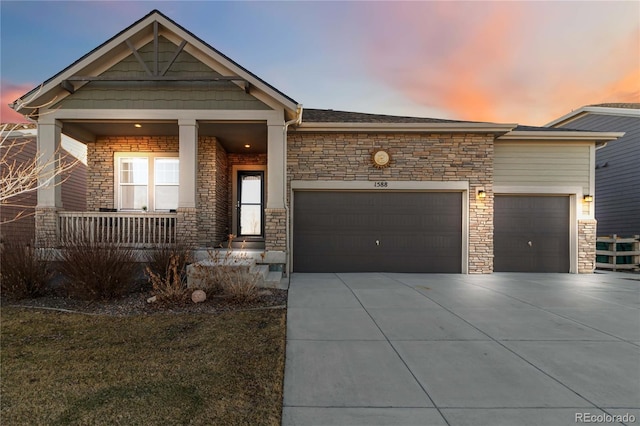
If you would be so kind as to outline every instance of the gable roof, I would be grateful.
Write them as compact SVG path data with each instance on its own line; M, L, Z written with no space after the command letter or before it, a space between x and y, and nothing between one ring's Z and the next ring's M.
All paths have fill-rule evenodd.
M83 56L12 103L10 107L20 113L26 114L31 109L23 103L27 101L33 105L47 104L52 99L67 94L61 86L65 80L91 68L106 56L113 52L131 38L141 34L156 22L169 31L185 40L187 44L202 52L214 61L230 71L242 80L246 81L282 105L293 118L300 106L294 99L288 96L240 65L157 10L152 10L151 12ZM132 54L130 49L125 56Z
M627 116L640 117L640 103L603 103L601 104L597 104L584 106L565 115L546 124L549 127L560 127L586 114L595 114L621 116Z
M594 104L589 106L592 107L602 107L610 108L631 109L640 109L640 103L602 103L600 104Z
M342 111L330 109L316 109L304 108L303 122L327 123L331 122L336 123L466 123L463 121L416 117L387 115L353 112Z
M507 124L480 122L464 121L420 117L400 116L343 111L328 109L310 109L304 108L301 124L295 127L296 131L423 131L472 132L504 133L514 128L517 124Z

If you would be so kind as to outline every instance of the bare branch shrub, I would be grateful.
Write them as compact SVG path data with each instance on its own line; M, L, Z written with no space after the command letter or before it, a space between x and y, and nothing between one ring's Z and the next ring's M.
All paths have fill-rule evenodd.
M90 300L118 298L128 293L135 282L137 270L133 249L116 244L101 245L97 243L83 240L79 240L64 246L61 251L60 271L65 277L65 288L71 296Z
M169 260L169 267L165 270L165 274L156 273L147 265L146 272L152 285L154 294L160 302L178 302L186 300L189 290L187 287L186 279L179 266L180 258L178 254L171 254Z
M79 161L69 155L61 154L62 148L46 157L43 152L37 152L26 161L17 161L17 156L23 152L26 146L31 141L16 138L15 131L24 124L3 124L0 128L0 205L7 205L16 206L18 202L15 197L49 186L62 184L61 180L56 183L56 177L73 169ZM16 108L27 108L32 111L24 116L30 120L37 115L40 117L48 112L42 113L41 109L50 106L55 102L56 98L40 105L32 105L42 91L42 86L26 99L19 101ZM17 220L30 214L23 212L12 218L6 219L5 223Z
M32 244L21 242L9 242L2 244L0 251L0 285L3 296L14 299L33 298L43 296L52 277L53 273L50 263L51 257L43 254L41 259L37 250Z
M176 267L183 278L186 273L186 266L193 262L193 251L191 247L187 245L179 243L170 243L168 244L159 244L154 247L149 255L147 269L163 279L166 279L171 272L173 258L175 258Z

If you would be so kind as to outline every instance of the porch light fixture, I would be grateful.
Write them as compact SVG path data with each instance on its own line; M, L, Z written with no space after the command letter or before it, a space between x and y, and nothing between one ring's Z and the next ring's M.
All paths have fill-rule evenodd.
M586 194L588 195L584 195L583 200L585 202L593 202L593 197L594 196Z
M477 191L477 198L482 199L486 198L487 195L485 190L483 188L479 188Z
M141 124L137 123L136 124L135 122L134 127L139 128L143 127L142 126Z
M245 148L249 148L252 146L249 144L245 144L244 146Z

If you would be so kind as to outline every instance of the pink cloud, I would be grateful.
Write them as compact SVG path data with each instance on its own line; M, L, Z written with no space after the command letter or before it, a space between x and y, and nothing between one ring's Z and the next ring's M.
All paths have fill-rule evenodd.
M638 4L621 4L614 10L607 4L587 4L579 6L559 3L471 3L437 2L420 4L394 3L372 10L369 17L375 30L362 50L369 74L382 83L394 88L417 104L446 109L450 117L471 120L513 122L541 125L571 110L584 105L608 101L638 101L640 86L640 37L637 20L623 19L629 12L640 11Z
M3 80L0 84L1 89L0 102L1 102L0 109L0 122L4 123L13 122L20 123L28 121L20 114L19 114L10 108L9 105L36 86L32 84L15 84Z

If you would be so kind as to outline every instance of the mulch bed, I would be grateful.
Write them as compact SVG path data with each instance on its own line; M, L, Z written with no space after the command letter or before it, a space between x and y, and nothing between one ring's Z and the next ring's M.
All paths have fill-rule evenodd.
M287 299L287 290L265 288L260 290L262 294L255 300L251 302L239 303L225 296L208 296L206 301L196 304L189 299L183 302L165 303L148 303L147 299L153 296L152 292L136 292L119 299L104 301L87 301L58 296L46 296L33 299L11 300L4 298L0 298L0 306L8 306L47 309L94 315L123 316L148 315L163 313L219 313L233 311L285 307Z

